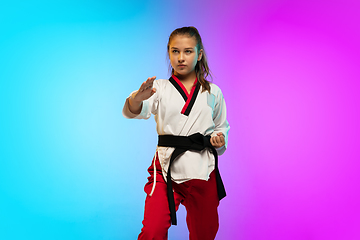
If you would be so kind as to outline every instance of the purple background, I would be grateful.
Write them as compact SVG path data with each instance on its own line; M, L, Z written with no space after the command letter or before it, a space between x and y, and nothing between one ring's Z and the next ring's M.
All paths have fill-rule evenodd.
M229 149L222 161L221 170L228 188L229 198L223 201L220 209L222 224L218 235L219 239L269 239L360 239L359 199L360 201L359 152L359 98L360 76L359 19L356 14L359 4L337 1L257 1L243 10L233 9L233 13L225 12L223 26L216 38L222 47L215 47L225 57L213 66L224 78L221 83L229 109L229 121L232 127L229 142ZM227 79L231 79L231 84L227 84ZM216 9L214 5L209 9Z

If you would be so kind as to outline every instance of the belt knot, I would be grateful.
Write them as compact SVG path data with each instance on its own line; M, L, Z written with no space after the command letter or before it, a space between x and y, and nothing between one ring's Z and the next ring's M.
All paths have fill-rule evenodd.
M190 148L194 150L200 151L209 146L210 140L209 142L210 137L209 136L205 136L199 133L194 133L196 134L193 134L188 137L191 142L191 146Z

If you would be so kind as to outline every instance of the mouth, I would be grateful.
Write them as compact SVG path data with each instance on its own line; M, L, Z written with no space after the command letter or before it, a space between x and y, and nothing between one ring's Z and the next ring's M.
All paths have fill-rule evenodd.
M180 68L186 67L186 65L181 65L183 64L177 66Z

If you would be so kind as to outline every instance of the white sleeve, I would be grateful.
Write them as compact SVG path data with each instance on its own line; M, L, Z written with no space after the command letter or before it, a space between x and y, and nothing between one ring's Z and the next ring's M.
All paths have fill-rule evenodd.
M129 99L132 94L136 92L137 91L133 91L126 100L123 108L122 113L125 118L146 119L150 118L151 114L157 114L159 99L159 86L158 81L154 81L154 85L153 86L156 90L156 92L148 99L143 101L142 103L141 110L140 114L136 114L132 113L129 109Z
M222 155L225 151L227 147L228 139L228 134L230 127L228 122L226 118L226 106L224 98L222 93L220 89L218 88L217 87L218 91L216 91L215 100L215 105L214 110L213 119L215 126L214 132L210 135L212 136L216 136L218 132L219 133L221 132L224 136L225 140L225 144L223 147L216 149L219 155Z

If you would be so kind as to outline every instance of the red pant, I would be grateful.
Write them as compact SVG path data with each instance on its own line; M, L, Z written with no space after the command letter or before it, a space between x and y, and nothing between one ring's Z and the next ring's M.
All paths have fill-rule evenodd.
M186 219L189 232L189 240L214 240L219 227L217 208L219 204L216 185L215 172L213 170L208 181L193 179L180 184L173 183L174 195L176 210L178 209L180 203L185 206L187 213ZM149 196L153 185L153 175L154 169L152 164L148 170L151 176L148 178L148 182L144 188L147 195L145 202L145 210L144 214L143 227L139 235L138 240L166 240L168 237L168 230L171 225L170 214L167 196L167 188L166 183L163 177L161 167L158 159L156 156L156 187L152 196Z

